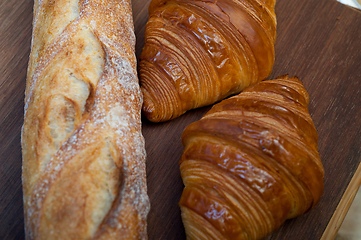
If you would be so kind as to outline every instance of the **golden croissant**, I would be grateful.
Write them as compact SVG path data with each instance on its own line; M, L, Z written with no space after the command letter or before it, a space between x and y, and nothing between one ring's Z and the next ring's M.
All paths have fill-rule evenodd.
M185 0L152 0L149 9L149 20L146 26L145 35L145 44L140 59L139 71L142 91L144 96L143 112L149 120L155 122L166 121L177 117L189 110L214 103L230 95L238 93L246 87L267 78L272 70L275 56L274 51L274 45L276 38L276 18L274 10L275 0Z
M308 105L309 97L301 82L296 78L289 78L285 76L275 80L261 82L248 88L240 94L216 104L202 119L188 126L181 137L185 148L180 163L181 174L185 187L179 203L182 213L182 218L186 231L187 239L259 239L263 238L278 228L287 219L295 217L308 211L318 203L323 191L323 182L324 170L317 149L318 134L308 111Z

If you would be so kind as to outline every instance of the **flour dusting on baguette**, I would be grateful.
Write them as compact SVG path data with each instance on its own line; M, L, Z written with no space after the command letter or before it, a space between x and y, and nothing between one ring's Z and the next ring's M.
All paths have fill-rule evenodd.
M146 218L149 211L145 171L145 152L144 139L141 133L141 121L140 112L143 99L139 88L134 50L135 40L130 1L88 1L58 0L56 1L35 1L34 10L32 49L29 63L25 102L25 117L22 135L23 159L23 183L26 235L27 239L118 239L121 235L123 239L146 239Z

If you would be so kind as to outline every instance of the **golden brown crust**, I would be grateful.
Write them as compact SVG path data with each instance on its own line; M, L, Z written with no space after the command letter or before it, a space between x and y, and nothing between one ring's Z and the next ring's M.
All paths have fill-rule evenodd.
M216 1L192 0L152 0L149 9L149 20L146 26L145 35L145 44L140 59L140 78L142 90L144 97L143 112L149 120L156 122L169 120L177 117L191 109L211 104L233 94L238 93L246 87L252 84L267 78L272 70L274 59L274 45L276 38L276 17L274 11L275 0L270 1L252 0L220 0Z
M284 76L277 79L258 83L248 88L240 94L225 100L217 104L200 120L188 126L181 137L185 148L180 163L181 174L185 187L180 202L183 222L189 239L261 239L276 229L287 219L292 218L304 213L314 207L320 199L323 191L323 182L324 170L317 149L317 143L318 135L308 111L308 95L302 84L296 77L290 78Z
M32 49L29 63L25 101L25 117L22 135L23 161L23 180L26 239L118 239L120 235L124 239L147 239L146 220L149 209L145 171L145 154L144 139L141 133L141 116L142 95L138 83L134 50L135 39L132 18L130 1L111 1L97 0L85 1L63 0L51 1L35 1L34 12Z

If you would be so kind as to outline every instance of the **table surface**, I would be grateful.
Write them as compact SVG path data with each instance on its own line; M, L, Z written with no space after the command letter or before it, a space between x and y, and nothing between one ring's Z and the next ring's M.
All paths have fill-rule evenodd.
M361 12L345 6L333 0L305 0L301 1L279 0L276 5L276 11L278 23L278 36L275 47L276 59L273 72L269 79L286 74L292 76L297 75L304 84L310 95L310 112L319 134L319 151L325 170L325 189L321 201L312 211L295 219L289 220L266 239L320 239L352 178L360 162L361 130ZM20 133L23 120L23 103L26 73L30 46L33 0L1 0L0 6L0 161L0 239L24 239L23 206L22 202ZM201 118L210 107L205 107L189 112L176 120L154 125L143 118L143 133L146 139L148 192L151 200L151 209L148 219L148 231L149 239L186 239L178 205L183 187L178 164L183 148L180 141L181 132L188 124ZM133 15L137 39L136 54L138 57L144 42L144 27L148 17L149 0L133 0Z

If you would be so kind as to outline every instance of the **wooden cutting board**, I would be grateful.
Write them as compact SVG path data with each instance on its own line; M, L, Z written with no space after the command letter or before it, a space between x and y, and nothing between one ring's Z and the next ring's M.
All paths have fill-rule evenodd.
M303 82L310 95L310 111L319 134L319 152L325 168L325 188L323 196L317 207L307 214L286 222L281 228L265 239L320 239L322 235L333 236L337 228L337 224L325 231L333 215L340 221L346 213L335 209L347 209L347 203L359 186L358 177L355 173L360 162L361 149L361 12L342 5L334 0L305 0L301 1L279 0L276 5L276 11L278 22L278 38L276 44L276 60L271 78L286 74L292 76L297 75ZM33 0L1 0L0 5L0 188L0 239L24 239L24 232L21 178L21 161L20 132L23 121L23 103L26 72L30 46ZM183 149L180 140L181 133L188 124L201 118L210 107L191 111L181 117L170 122L158 124L150 123L144 119L143 130L146 141L148 190L151 202L151 209L148 219L148 231L149 239L186 239L181 219L178 203L183 187L180 176L178 163ZM134 21L137 39L136 53L138 57L144 41L144 29L148 16L149 0L133 0Z

